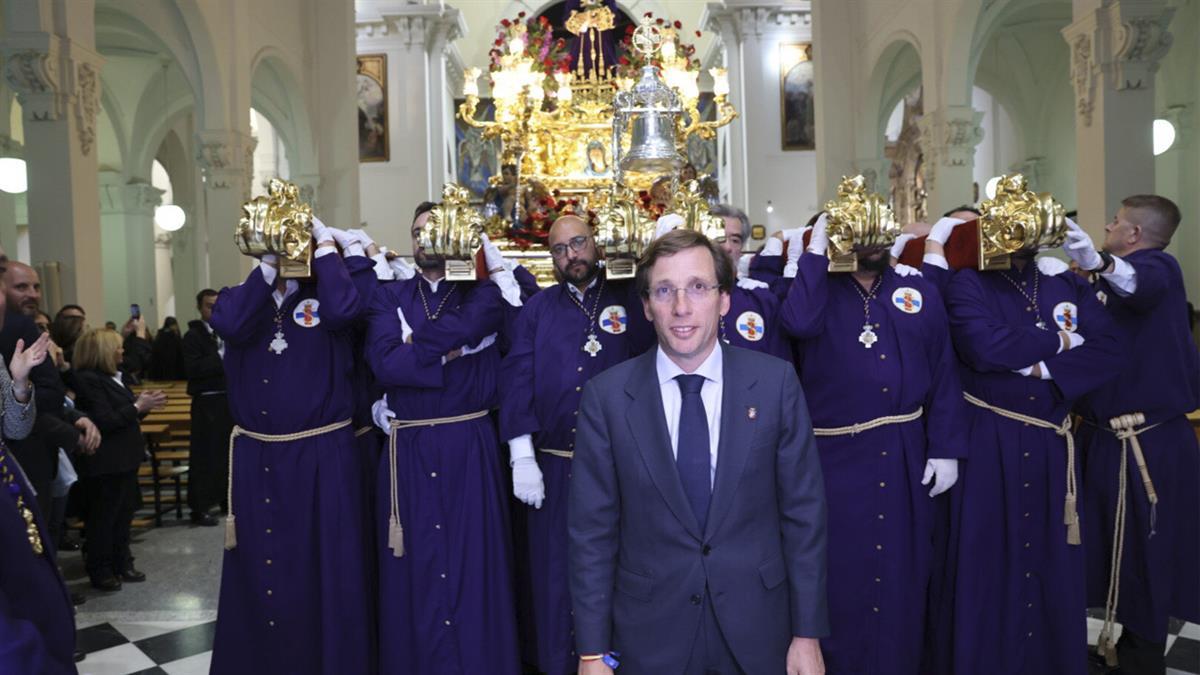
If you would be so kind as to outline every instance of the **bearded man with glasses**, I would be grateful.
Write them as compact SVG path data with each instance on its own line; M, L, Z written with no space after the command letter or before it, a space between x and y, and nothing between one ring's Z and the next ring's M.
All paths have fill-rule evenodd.
M543 674L560 675L576 672L577 660L573 643L570 599L567 582L567 498L582 388L593 376L644 351L653 343L653 334L641 312L634 282L606 279L587 214L558 217L550 229L548 242L559 284L534 295L523 306L513 328L511 348L502 363L501 385L500 434L510 445L514 495L526 505L527 551L518 551L517 560L527 559L528 596L537 653L529 655Z

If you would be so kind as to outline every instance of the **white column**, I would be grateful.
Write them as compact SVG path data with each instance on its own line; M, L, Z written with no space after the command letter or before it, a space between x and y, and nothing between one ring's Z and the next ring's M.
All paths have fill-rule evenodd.
M355 58L355 2L317 2L312 4L319 30L313 43L314 61L314 116L321 180L312 183L321 206L321 217L340 227L357 226L360 219L360 178L358 157Z
M1077 173L1079 222L1097 236L1127 195L1155 192L1155 170L1152 141L1154 110L1154 76L1173 39L1167 28L1175 10L1162 0L1074 0L1074 22L1062 31L1071 51L1071 78L1075 88Z
M235 246L233 234L242 212L242 204L249 199L253 161L254 139L244 130L207 130L196 133L197 161L202 174L204 219L197 219L194 235L198 268L208 270L208 286L215 288L240 283L251 264L250 259L242 255Z
M103 262L103 276L105 287L103 317L120 325L129 316L129 305L135 303L139 305L149 327L156 327L160 316L157 305L153 221L154 209L160 202L163 191L147 183L125 183L119 172L106 171L101 173L99 189L101 230L103 234L100 256Z
M4 6L5 32L0 45L6 61L5 76L23 106L25 145L36 150L26 154L29 187L28 210L32 258L35 264L50 261L59 263L63 302L75 302L87 308L101 308L104 298L100 251L96 138L96 120L99 109L100 69L104 59L95 51L94 1L9 0Z
M710 3L706 8L701 24L705 30L716 32L721 43L724 62L730 86L729 101L740 114L731 124L719 130L718 144L721 172L719 176L720 191L732 204L743 205L747 202L746 120L742 47L736 14L719 3Z
M15 259L17 248L18 235L17 230L17 195L0 191L0 244L8 255ZM23 158L24 154L22 145L7 135L0 135L0 157L10 157ZM0 126L9 127L7 118L0 121Z
M925 157L925 184L928 194L927 205L927 217L935 219L951 208L972 202L974 155L975 146L983 139L983 131L980 124L983 114L969 106L945 106L924 114L919 122L922 136L921 143Z
M154 247L154 256L155 286L157 299L158 319L151 328L155 330L161 327L163 319L169 316L177 316L177 299L175 294L171 248L172 234L156 230L153 241Z
M360 218L371 226L373 236L390 247L403 253L409 248L408 215L419 202L435 197L452 169L445 156L448 137L453 137L455 111L451 110L446 51L455 40L466 33L466 22L459 11L449 5L420 5L388 6L384 3L364 2L359 9L360 20L357 25L357 50L359 54L385 54L387 58L387 81L389 161L359 164L360 196Z
M802 224L818 207L816 184L816 155L814 151L786 151L782 149L782 112L779 56L781 44L812 42L811 3L800 0L765 2L750 0L729 0L723 5L712 3L707 6L702 25L719 32L725 49L731 90L730 99L741 115L728 132L731 142L732 176L731 195L735 204L745 209L754 224L764 224L769 232ZM772 213L767 212L768 201L773 207Z

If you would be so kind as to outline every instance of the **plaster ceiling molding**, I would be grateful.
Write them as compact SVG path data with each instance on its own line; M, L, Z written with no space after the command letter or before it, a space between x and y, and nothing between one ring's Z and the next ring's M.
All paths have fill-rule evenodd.
M1061 31L1070 48L1070 78L1075 94L1075 110L1077 117L1084 127L1090 127L1092 123L1099 66L1096 56L1096 38L1097 28L1094 15L1089 15Z

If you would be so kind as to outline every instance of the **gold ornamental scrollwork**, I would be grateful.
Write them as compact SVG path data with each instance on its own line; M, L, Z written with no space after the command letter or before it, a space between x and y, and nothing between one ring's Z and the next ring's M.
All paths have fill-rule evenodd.
M979 270L1001 270L1009 268L1011 254L1024 250L1037 250L1056 247L1062 244L1066 236L1065 212L1063 206L1049 193L1035 193L1029 189L1026 178L1020 174L1003 175L997 184L995 196L980 203L981 216L979 220Z
M276 178L269 182L267 195L257 197L243 204L241 217L235 231L235 244L243 255L258 257L267 254L279 256L280 276L286 278L303 278L311 276L311 265L313 249L311 232L313 216L311 206L301 201L299 197L299 188L293 183Z
M835 272L852 272L857 270L856 250L889 247L901 231L891 208L881 196L867 191L865 178L861 175L851 177L844 177L838 187L836 199L830 201L825 205L830 264L829 270Z
M477 278L475 257L482 245L480 234L484 232L484 219L481 213L470 204L470 192L467 188L451 183L443 185L441 202L431 210L429 218L419 234L418 245L431 255L444 259L446 266L446 279L450 281L471 281Z

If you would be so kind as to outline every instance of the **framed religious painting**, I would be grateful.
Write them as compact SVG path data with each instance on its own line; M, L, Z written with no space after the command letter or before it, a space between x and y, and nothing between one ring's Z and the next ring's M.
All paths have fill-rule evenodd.
M488 193L491 183L490 178L501 174L500 159L500 143L498 139L485 139L482 129L468 124L456 115L455 128L457 182L470 190L472 203L480 203ZM495 121L495 106L492 98L480 98L478 104L477 119L487 122ZM454 105L456 111L462 104L464 99L456 99Z
M815 150L814 77L811 43L780 44L780 89L782 150Z
M360 162L389 162L389 149L386 62L386 54L365 54L357 56L357 79L356 83L357 101L359 154Z

